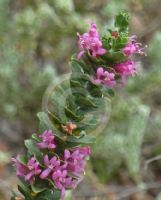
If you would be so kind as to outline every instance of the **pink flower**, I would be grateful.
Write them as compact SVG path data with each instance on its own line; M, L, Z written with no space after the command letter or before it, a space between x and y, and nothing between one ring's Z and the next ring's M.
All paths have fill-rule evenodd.
M88 32L89 33L85 33L82 35L81 36L78 32L78 35L79 39L78 44L81 51L80 52L78 55L78 59L80 59L83 54L87 51L89 51L92 56L95 57L102 55L106 53L106 48L105 50L102 46L102 43L100 39L99 34L98 35L96 24L92 23L90 28Z
M46 130L44 133L39 136L42 140L42 142L37 143L37 145L39 149L44 149L49 148L47 149L54 150L56 148L55 137L51 130Z
M126 56L130 56L136 53L143 54L141 55L146 54L142 51L143 49L144 48L139 48L143 45L141 43L137 43L136 40L136 36L131 36L129 39L128 43L126 45L124 49L123 47L123 51L122 49L124 55Z
M68 171L66 169L67 164L66 163L61 164L60 160L55 156L53 157L49 160L49 159L48 155L45 155L44 159L44 163L46 167L46 169L41 173L40 178L42 179L51 178L53 181L57 189L61 190L61 198L63 199L65 194L65 190L68 188L74 188L76 184L74 183L76 182L73 178L68 176Z
M37 174L42 180L46 179L50 179L54 182L55 187L61 191L61 196L62 200L64 198L66 189L71 189L75 188L82 179L83 178L83 174L85 170L86 160L87 158L90 154L90 148L88 147L77 147L69 151L69 150L66 149L61 159L55 156L51 158L47 155L44 156L44 166L45 166L43 170L40 169L40 166L35 157L31 157L26 164L21 163L18 159L19 158L13 158L12 161L13 161L15 166L16 166L16 171L17 176L19 176L23 177L27 181L31 181Z
M38 162L37 162L35 157L31 157L27 164L26 165L21 163L18 159L19 158L14 159L16 158L12 158L12 162L13 160L15 167L16 165L16 175L19 176L24 177L26 181L31 181L35 175L39 175L41 172L41 170Z
M49 159L48 155L45 155L44 158L44 163L46 167L46 169L41 173L40 178L43 179L47 178L53 171L54 170L59 169L60 165L60 160L57 159L56 156L55 156L49 160Z
M99 67L97 70L96 75L95 77L92 77L92 82L97 85L101 85L100 84L104 85L108 87L114 87L116 84L115 78L115 74L114 73L110 73L102 68L103 67Z
M81 177L81 175L85 172L86 160L87 158L90 154L90 148L88 147L78 147L74 148L74 149L70 151L66 149L64 152L64 159L67 163L67 165L66 169L72 173L72 174L77 176L80 177Z
M16 175L19 176L24 176L28 173L28 169L26 165L25 165L20 162L18 157L16 158L12 158L12 161L14 165L16 168Z
M115 65L115 70L123 76L134 76L136 73L136 69L134 61L130 60L126 60L128 61L125 61L121 63Z
M61 198L63 199L65 195L65 191L66 189L70 189L75 188L75 180L73 178L68 176L68 172L67 170L63 170L57 169L59 170L54 171L52 175L52 179L54 182L57 189L61 190Z
M136 71L136 67L134 61L130 60L126 60L128 61L125 61L121 63L115 65L115 69L117 73L118 72L121 76L123 86L125 86L126 82L126 77L129 76L133 76L137 73Z

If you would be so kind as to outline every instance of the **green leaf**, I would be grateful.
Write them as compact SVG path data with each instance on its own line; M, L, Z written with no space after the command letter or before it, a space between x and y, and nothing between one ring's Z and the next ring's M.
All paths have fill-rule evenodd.
M125 47L126 43L127 45L128 39L128 34L123 32L122 31L117 39L113 39L113 41L112 48L115 50L113 51L118 51Z
M87 95L87 90L86 87L87 83L86 79L85 81L81 79L79 78L81 77L74 79L73 80L71 76L71 82L70 80L71 86L72 95L75 95L80 94L84 96Z
M72 88L82 88L82 86L80 82L76 80L71 79L70 82Z
M104 96L109 97L114 97L115 95L115 93L113 89L109 89L104 87L102 91L103 91Z
M87 73L89 74L90 68L88 66L87 67L85 63L74 58L72 58L70 64L71 64L72 72L81 72L84 73L82 72Z
M18 157L18 159L22 164L26 165L26 164L28 160L28 159L27 155L22 155Z
M95 85L90 82L88 84L87 90L88 88L88 92L92 95L90 96L97 97L101 98L102 96L101 87L97 85Z
M73 95L78 94L86 95L85 94L87 93L86 88L87 84L90 80L90 78L87 74L79 73L73 73L70 78L70 82L71 90Z
M116 96L115 95L115 93L113 89L108 89L108 94L112 97Z
M93 116L91 120L90 116L88 120L88 116L86 117L85 118L83 123L82 121L79 123L77 123L77 130L80 131L90 129L97 125L98 121L98 117L97 116Z
M107 64L109 64L113 63L114 64L122 61L126 59L125 58L122 52L120 51L116 51L116 52L112 49L111 49L108 54L106 54L102 56L105 61L106 59Z
M62 95L56 92L54 92L52 96L52 107L53 107L51 112L54 113L54 114L59 120L60 121L64 123L65 123L69 120L66 118L65 111L66 100L64 96L65 95Z
M45 131L45 130L49 130L49 129L53 130L54 128L47 114L48 113L43 112L39 112L37 115L37 117L38 117L40 121L39 126L39 132L41 133Z
M93 99L88 97L84 97L80 95L76 97L76 101L81 108L81 109L88 110L95 108L97 108L98 107L93 100L95 99Z
M32 193L31 189L30 189L28 184L23 181L20 181L20 182L18 186L18 190L24 195L25 199L26 200L33 200L33 197L31 195L31 191Z
M51 112L58 120L59 121L62 123L66 123L68 120L68 118L67 118L65 113L66 101L67 96L71 94L70 83L69 85L69 80L66 80L62 82L61 83L59 86L55 87L51 95L51 98L49 100L50 107L48 108L49 112Z
M79 90L83 88L83 90L86 83L86 81L90 80L89 79L89 76L85 73L84 72L83 67L82 69L82 64L80 64L80 62L76 60L72 60L70 63L72 68L72 73L70 79L70 81L71 89L75 88L79 89ZM84 91L85 93L85 90Z
M33 192L37 194L47 189L49 185L49 182L47 180L43 180L43 181L38 178L36 178L34 182L35 183L31 183L31 187Z
M29 140L25 140L25 143L24 141L26 148L27 148L29 153L31 154L29 155L34 155L41 164L43 160L43 154L37 147L37 143L32 139L27 139Z
M32 139L36 140L34 141L39 141L39 138L37 134L32 134Z
M82 135L84 136L79 137L81 136L77 137L76 136L74 137L75 136L70 136L67 138L67 142L71 143L82 144L88 144L95 143L96 142L96 138L94 136Z
M75 97L72 95L68 95L68 97L66 99L66 106L71 110L73 110L73 112L77 112L79 109L78 105L75 103Z
M69 120L72 119L76 121L78 121L82 120L84 116L82 112L82 115L81 113L78 115L71 110L69 108L65 107L65 112L66 114L70 119L67 121L71 121Z
M60 191L56 189L50 189L46 190L40 193L36 196L35 200L60 200Z
M102 40L103 47L107 49L107 50L110 49L111 34L109 30L108 31L103 37ZM112 31L111 30L111 32L112 32Z
M123 11L121 12L117 15L116 14L115 21L115 27L119 28L120 33L121 32L125 32L128 31L129 21L129 16L127 12Z
M37 194L47 189L45 188L47 187L43 188L39 188L39 187L32 184L31 185L32 191Z
M71 77L71 79L76 79L76 81L84 82L85 81L90 81L90 76L88 74L80 73L73 73Z
M80 73L84 73L84 71L82 67L81 66L80 62L76 60L72 59L70 63L72 70L73 73L77 72Z

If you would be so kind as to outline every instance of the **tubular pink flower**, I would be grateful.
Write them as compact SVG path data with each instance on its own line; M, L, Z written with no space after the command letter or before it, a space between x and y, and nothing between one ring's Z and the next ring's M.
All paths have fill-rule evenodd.
M115 78L115 74L114 73L110 73L102 68L103 67L99 67L97 70L96 75L95 77L92 77L92 82L97 85L101 85L100 84L104 85L108 87L114 87L116 84Z
M55 137L52 131L50 130L46 130L44 133L39 136L42 140L42 142L37 143L38 148L41 149L45 149L54 150L56 147Z
M15 166L16 166L16 175L19 176L24 177L26 181L31 181L35 175L39 175L41 172L41 170L38 162L37 162L35 157L34 157L30 158L30 159L26 165L22 164L18 159L17 157L16 159L14 158L11 160L13 161Z
M67 165L66 169L71 172L73 173L71 174L77 175L75 176L81 177L81 174L85 172L86 160L87 158L90 154L90 147L78 147L74 148L74 149L70 151L66 149L64 152L64 159L67 163Z
M92 23L90 28L88 32L89 33L84 33L83 35L77 34L79 38L78 44L80 49L80 53L78 55L78 59L80 59L85 52L88 51L89 51L92 56L95 57L100 56L106 53L106 48L105 50L102 46L102 43L100 39L99 35L97 31L97 28L95 23Z
M88 34L92 37L96 37L99 38L99 33L98 35L97 27L95 23L92 23L88 33L90 33Z
M128 38L130 39L129 40L125 47L122 51L125 56L130 56L136 53L138 53L142 55L146 54L143 52L143 48L141 48L142 44L141 43L137 43L136 40L136 36L132 36Z
M76 183L76 182L73 178L68 176L68 170L66 169L67 165L66 163L64 164L62 164L60 160L55 156L53 157L49 160L49 159L48 155L45 155L44 159L44 163L46 167L46 169L41 173L40 178L42 179L51 178L54 183L56 188L60 190L61 190L61 198L63 199L65 194L65 190L67 189L71 189L75 187Z
M90 154L90 148L88 147L77 147L69 151L67 148L64 152L63 161L66 163L58 168L55 170L54 168L52 175L52 179L54 182L56 187L61 190L61 198L64 198L65 192L66 189L70 189L75 188L82 179L83 178L82 174L85 172L86 160L87 158ZM76 176L76 178L75 179L69 176L68 173L69 172Z
M129 76L133 76L137 73L136 71L136 67L134 61L130 60L126 60L128 61L125 61L121 63L115 65L115 69L117 73L118 72L121 76L121 78L123 86L127 85L126 84L126 77Z
M123 76L134 76L136 73L136 67L134 61L130 60L126 60L128 61L125 61L121 63L115 65L115 70Z
M26 165L22 164L19 160L18 156L15 158L10 159L12 160L14 167L15 165L16 171L16 175L19 176L23 177L24 176L28 173L28 169Z
M52 179L54 182L56 187L61 190L61 198L63 199L65 194L65 190L67 189L71 189L75 187L75 180L71 177L68 176L68 172L67 170L63 170L59 169L55 171L54 171L52 175Z
M60 160L58 160L56 156L52 157L49 161L49 159L48 155L45 155L44 158L44 163L46 167L46 169L41 173L40 178L43 179L47 178L53 170L59 169L60 165Z
M33 177L35 175L39 175L41 172L41 170L38 162L37 162L35 157L33 157L28 161L27 166L30 172L25 176L25 180L28 181L30 181Z

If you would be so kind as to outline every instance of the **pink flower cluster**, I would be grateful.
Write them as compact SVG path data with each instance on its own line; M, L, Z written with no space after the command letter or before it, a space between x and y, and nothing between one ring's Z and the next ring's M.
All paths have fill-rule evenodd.
M97 70L96 75L95 77L92 77L92 82L97 85L101 85L100 84L104 85L108 87L114 87L116 84L115 78L115 74L113 73L111 73L105 70L101 67L100 66Z
M136 73L136 69L134 61L130 60L126 60L128 61L125 61L121 63L115 65L115 69L117 73L118 72L120 74L122 75L120 76L134 76Z
M130 39L129 40L125 47L122 51L125 56L131 56L136 53L138 53L142 55L146 54L142 51L143 49L141 48L142 44L141 43L137 43L136 40L136 36L132 36L128 38Z
M104 69L102 68L104 67L98 67L96 73L96 75L91 78L91 80L94 84L99 85L104 85L104 86L112 88L116 86L115 74L119 74L121 77L123 85L125 85L126 81L126 77L130 76L134 76L137 72L136 71L136 67L135 62L131 60L127 60L117 64L114 67L114 72L109 72Z
M46 130L46 131L38 137L41 138L42 142L40 142L36 145L41 149L46 149L46 148L50 150L54 150L56 147L55 137L51 130Z
M41 179L47 179L47 178L51 179L54 183L57 189L61 190L61 197L63 198L65 194L65 189L71 189L75 187L76 185L76 179L74 179L70 176L68 174L68 170L66 168L68 163L60 161L60 159L55 156L50 159L49 159L48 155L45 155L44 158L45 169L43 171L40 176Z
M125 85L126 81L126 77L130 76L134 76L137 72L136 71L136 67L135 62L131 60L127 60L117 64L114 67L114 72L109 72L104 69L102 68L104 67L98 67L96 73L96 75L91 78L91 80L94 84L99 85L104 85L104 86L112 88L116 86L115 74L119 74L121 76L122 84Z
M49 156L48 155L44 155L44 161L43 168L38 162L35 157L31 157L27 163L28 164L22 164L18 158L13 158L12 161L13 161L16 168L16 172L17 176L23 177L26 181L29 181L34 180L34 177L37 176L42 180L47 179L51 179L57 189L61 190L61 196L63 200L65 193L66 188L67 189L72 189L76 187L78 183L82 180L85 169L86 163L86 159L89 157L90 153L90 149L87 145L87 147L76 147L72 149L65 149L64 153L63 155L59 157L55 156L49 158ZM54 135L51 130L46 130L40 137L43 141L42 143L38 143L38 147L41 149L47 148L51 151L57 147L51 146L56 143L55 142L54 138L50 136ZM49 146L53 147L55 148L49 148Z
M18 157L16 158L12 158L12 160L16 168L16 175L19 176L23 177L25 180L26 181L31 181L35 175L39 175L40 174L42 170L40 168L39 164L36 159L35 157L31 157L27 163L28 164L24 164L20 162Z
M77 147L75 148L71 151L70 152L67 148L64 152L64 159L67 164L66 169L71 172L73 173L73 175L80 177L80 174L84 174L85 172L86 160L87 156L88 158L89 156L91 152L90 153L90 149L87 145L87 147L83 147L81 148Z
M81 51L80 52L78 55L78 59L80 59L85 52L88 51L89 51L90 54L94 57L100 56L106 53L106 48L105 50L102 46L102 41L101 41L98 33L96 24L94 23L92 23L90 28L88 32L89 33L85 33L82 35L81 36L78 32L78 35L79 39L78 44Z
M123 86L124 85L126 84L126 77L129 76L133 76L137 73L136 71L136 67L135 62L131 60L126 60L128 61L125 61L121 63L119 63L115 65L115 69L118 74L120 74Z
M127 58L137 53L142 55L146 55L143 50L145 48L141 48L142 44L137 42L136 37L134 34L133 36L129 37L126 46L122 49L121 50L124 56L123 56L125 60L121 62L111 66L110 72L106 67L100 66L98 66L95 73L91 78L92 83L98 85L104 85L104 86L112 88L112 87L116 86L116 77L117 79L120 77L124 86L125 82L125 81L128 76L134 76L136 73L136 66L134 62L130 59ZM80 59L83 54L87 52L89 52L92 56L97 58L97 57L102 55L106 53L108 51L107 50L103 48L101 39L98 34L97 27L95 23L92 23L90 28L88 32L81 35L78 32L79 40L78 42L80 51L78 55L78 59ZM113 33L112 31L112 36L116 39L118 38L119 34L118 32L114 31ZM101 60L104 60L103 56Z

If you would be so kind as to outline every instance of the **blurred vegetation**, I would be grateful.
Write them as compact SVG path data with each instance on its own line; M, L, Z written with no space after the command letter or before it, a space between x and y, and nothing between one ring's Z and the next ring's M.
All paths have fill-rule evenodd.
M144 45L148 43L148 57L143 58L141 63L138 63L138 75L133 80L129 80L126 89L123 88L118 91L112 102L112 112L107 127L98 138L97 145L93 145L93 156L91 160L93 170L101 182L105 184L113 182L120 184L134 183L137 184L143 181L155 181L161 166L161 162L158 161L150 165L147 172L143 172L145 160L154 156L161 154L161 65L161 58L160 54L161 44L161 25L160 0L154 0L152 4L150 0L122 0L91 0L29 0L0 0L0 92L1 96L0 101L0 137L5 138L7 142L19 144L22 139L36 130L37 130L37 124L36 113L41 110L42 97L47 87L54 78L60 74L65 73L69 71L68 62L71 56L77 49L77 43L76 32L83 32L87 26L86 20L95 20L104 31L110 25L114 15L121 9L125 9L131 12L131 32L137 34L140 40ZM18 139L14 141L13 134L18 134ZM2 128L5 126L11 127L9 129ZM148 177L144 174L148 172Z

